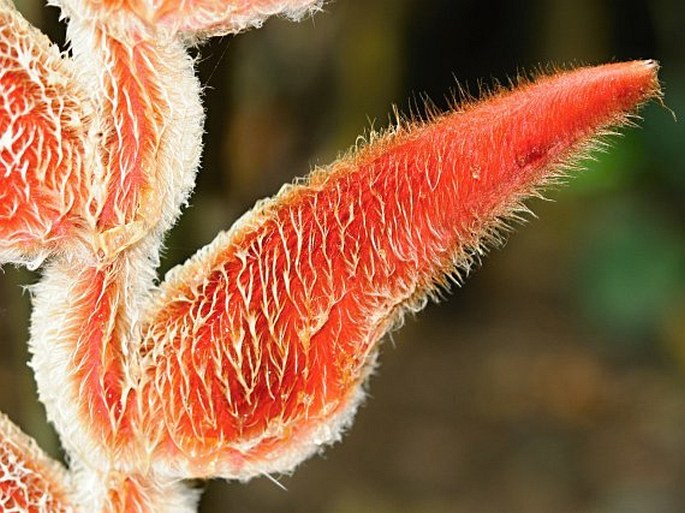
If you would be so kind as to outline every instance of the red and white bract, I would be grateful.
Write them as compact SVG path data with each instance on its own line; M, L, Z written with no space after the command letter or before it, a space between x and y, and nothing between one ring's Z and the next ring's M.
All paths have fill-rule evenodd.
M475 254L497 237L498 226L522 207L521 200L534 194L591 142L591 137L626 120L626 113L658 91L654 62L634 62L578 70L544 78L431 121L398 128L327 169L315 171L304 183L285 188L280 194L261 203L232 229L168 276L142 345L149 360L141 391L145 426L159 427L152 419L164 419L162 455L168 454L167 465L182 465L184 474L246 478L267 471L285 471L326 443L337 439L363 394L360 386L372 368L378 341L408 310L418 310L450 274L469 270Z
M235 33L254 27L258 27L269 17L273 15L280 15L296 20L318 9L323 0L237 0L227 1L205 0L167 0L158 4L152 12L148 11L146 18L159 26L172 28L194 38Z
M35 284L30 347L38 392L70 458L69 475L37 452L35 445L5 420L0 420L1 495L19 511L63 512L70 509L99 513L149 512L180 513L192 511L198 498L184 478L245 478L290 469L324 445L337 440L363 397L362 385L372 370L380 338L410 310L418 310L453 275L462 276L486 246L498 240L501 225L525 209L522 202L556 177L602 134L624 123L641 103L660 94L654 61L628 62L553 74L428 121L402 124L346 157L262 202L157 287L155 272L164 233L172 226L192 189L200 155L203 114L199 87L185 45L210 35L236 32L259 24L272 13L298 17L320 6L316 0L210 2L206 0L63 0L72 56L62 56L4 0L0 2L0 262L28 263L49 256L40 283Z
M0 508L3 512L50 513L71 513L75 511L69 501L69 478L65 469L41 452L33 440L23 433L4 415L0 414Z
M297 20L319 9L323 0L58 0L73 16L93 19L93 23L107 23L112 32L121 33L133 30L176 36L195 41L212 36L234 34L255 27L259 27L269 17L278 15Z
M44 36L24 20L12 14L6 0L0 1L0 263L17 263L37 261L54 251L70 237L79 223L79 214L88 193L84 175L85 142L89 119L89 105L76 78L71 62L61 57L57 48Z

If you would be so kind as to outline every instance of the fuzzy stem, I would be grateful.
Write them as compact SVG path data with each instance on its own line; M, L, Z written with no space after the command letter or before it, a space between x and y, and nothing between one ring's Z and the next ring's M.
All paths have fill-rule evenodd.
M141 321L154 286L162 236L175 220L194 183L199 158L203 115L192 61L179 41L147 41L138 34L127 34L128 40L113 38L75 15L68 28L80 79L96 108L90 140L94 143L86 154L89 197L82 227L75 242L69 246L45 268L43 279L35 288L30 347L40 397L75 464L94 469L117 469L120 464L139 468L143 476L149 464L144 455L138 455L132 441L136 438L125 415L134 397L141 371L137 358Z

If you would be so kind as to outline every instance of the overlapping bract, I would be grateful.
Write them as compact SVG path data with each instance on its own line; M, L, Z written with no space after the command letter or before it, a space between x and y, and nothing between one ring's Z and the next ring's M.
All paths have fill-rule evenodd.
M320 447L337 439L363 397L362 384L372 369L379 340L410 309L419 309L453 273L465 272L507 219L607 128L622 124L640 103L659 94L655 62L641 61L559 73L427 122L401 125L363 148L262 203L184 265L170 273L161 288L154 285L163 233L171 226L192 187L199 156L202 115L198 85L183 45L209 35L237 32L278 13L296 17L321 5L313 0L194 1L62 0L70 22L73 57L66 60L4 0L0 0L0 198L0 262L21 262L51 256L35 293L31 347L39 394L70 455L73 496L63 470L47 461L19 431L0 418L0 449L6 486L0 486L0 501L16 501L20 511L67 511L67 493L83 511L118 513L129 511L188 512L197 498L181 479L200 477L244 478L290 469Z
M72 234L79 222L79 217L88 193L84 172L85 162L85 142L89 120L89 105L76 78L70 62L61 57L58 50L47 38L21 18L13 15L13 9L5 0L0 1L0 263L37 261L56 249L60 241Z

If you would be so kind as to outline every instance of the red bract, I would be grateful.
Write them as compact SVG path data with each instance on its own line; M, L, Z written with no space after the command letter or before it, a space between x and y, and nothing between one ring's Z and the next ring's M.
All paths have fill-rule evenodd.
M265 471L285 471L297 460L338 437L342 425L347 424L363 392L359 388L372 368L378 341L408 310L418 310L450 274L463 275L487 243L496 239L499 225L522 208L521 200L535 193L589 143L588 137L625 119L626 112L658 91L654 62L636 62L584 69L546 78L431 121L399 128L355 153L255 207L240 223L167 277L149 325L145 328L143 349L150 359L142 393L143 414L164 420L163 424L144 422L156 429L154 439L168 440L161 451L171 456L164 465L184 465L182 475L206 476L206 467L224 477L247 477Z
M171 271L160 288L153 282L163 234L173 223L192 188L199 157L202 115L198 86L184 44L210 34L233 32L258 24L269 14L299 15L318 6L312 0L233 2L152 2L64 0L74 57L61 56L4 0L0 0L0 111L3 214L0 218L0 262L22 262L48 257L41 282L35 286L30 346L40 395L70 457L69 474L48 463L17 429L2 421L0 455L6 461L0 499L26 512L43 497L43 511L67 511L69 505L86 512L192 511L197 498L182 479L219 477L240 479L290 469L324 445L337 440L363 397L362 384L373 368L379 340L410 310L416 311L453 277L461 279L487 246L499 240L499 227L525 210L522 202L557 177L603 133L624 123L639 104L659 94L655 62L641 60L549 75L428 121L403 123L342 159L264 201L184 265Z
M84 180L85 141L89 119L89 105L70 63L62 60L59 53L41 33L0 4L0 262L18 262L38 261L57 248L59 241L73 232L87 192Z
M0 508L3 512L52 513L65 513L72 511L67 497L69 490L69 479L65 469L42 453L34 441L17 429L4 415L0 414Z

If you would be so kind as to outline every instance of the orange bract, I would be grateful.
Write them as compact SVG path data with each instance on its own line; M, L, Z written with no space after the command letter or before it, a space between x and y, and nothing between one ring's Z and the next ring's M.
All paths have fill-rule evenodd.
M69 513L73 511L67 496L67 478L65 470L42 453L33 440L22 433L4 415L0 414L0 509L5 512L48 513Z
M124 225L142 217L142 204L152 193L153 185L157 185L160 178L157 174L158 163L156 159L167 111L171 109L159 88L157 75L162 67L158 61L160 57L150 45L142 42L132 49L115 39L103 35L99 46L104 52L103 58L110 63L103 77L102 134L100 153L105 174L107 192L98 216L98 229L103 230Z
M61 58L57 49L39 32L24 21L0 9L0 261L23 261L44 256L55 250L59 241L72 235L88 193L84 172L85 162L84 148L89 119L89 105L74 75L69 62Z
M151 419L164 418L163 430L161 452L165 465L182 467L184 475L243 477L266 471L282 471L326 442L334 440L357 404L361 386L372 365L379 338L396 323L406 309L418 308L452 272L468 271L473 259L496 235L501 222L522 207L521 200L532 195L600 131L623 122L628 111L657 93L656 64L646 61L583 69L546 78L511 93L503 93L427 124L399 129L328 169L314 172L304 184L293 186L258 207L181 268L174 270L162 289L156 312L146 330L143 349L149 361L142 391L143 416L154 431L160 425Z

